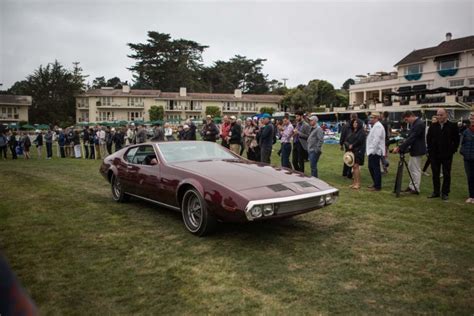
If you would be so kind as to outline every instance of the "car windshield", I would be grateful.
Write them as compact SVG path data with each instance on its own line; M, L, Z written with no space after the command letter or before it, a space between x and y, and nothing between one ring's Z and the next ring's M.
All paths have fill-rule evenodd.
M159 143L158 146L165 160L170 163L177 162L199 160L230 159L238 159L234 156L225 150L222 146L215 143L202 141L186 141L182 142Z

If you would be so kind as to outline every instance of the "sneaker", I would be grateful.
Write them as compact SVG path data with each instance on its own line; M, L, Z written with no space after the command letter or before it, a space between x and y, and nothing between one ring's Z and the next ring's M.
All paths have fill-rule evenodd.
M474 203L474 199L470 198L469 198L464 202L467 203Z
M433 198L437 198L441 196L438 194L433 193L429 196L428 197L429 199Z
M441 197L442 200L444 201L448 201L449 198L448 195L444 195L444 193Z
M427 172L423 172L423 175L425 176L429 176L431 175Z

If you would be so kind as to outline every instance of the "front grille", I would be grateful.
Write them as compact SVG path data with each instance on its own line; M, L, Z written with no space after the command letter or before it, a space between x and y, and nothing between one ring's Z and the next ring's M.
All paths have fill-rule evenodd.
M313 197L305 199L299 200L298 200L276 204L277 210L276 209L276 214L281 214L290 213L294 212L307 210L316 209L321 207L319 203L321 198L320 196L316 196L318 197Z

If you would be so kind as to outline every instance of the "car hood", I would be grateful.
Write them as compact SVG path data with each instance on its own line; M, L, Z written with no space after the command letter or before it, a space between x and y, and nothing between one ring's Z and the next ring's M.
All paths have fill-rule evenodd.
M202 176L233 189L250 197L255 195L262 199L265 196L285 196L332 189L328 184L316 178L307 176L289 169L279 168L264 164L241 160L208 160L204 161L181 162L173 165L177 167Z

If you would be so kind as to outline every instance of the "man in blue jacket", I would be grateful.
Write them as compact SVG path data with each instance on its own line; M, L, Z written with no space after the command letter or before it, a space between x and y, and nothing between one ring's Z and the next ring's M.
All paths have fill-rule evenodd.
M403 113L402 117L407 124L410 124L411 127L407 137L403 143L398 147L397 147L392 151L395 153L399 152L403 154L409 151L410 155L410 159L408 163L408 169L412 176L414 182L410 182L408 188L403 192L407 192L416 194L420 192L421 176L421 164L423 156L426 154L425 129L425 124L421 119L415 116L413 112L407 111Z

